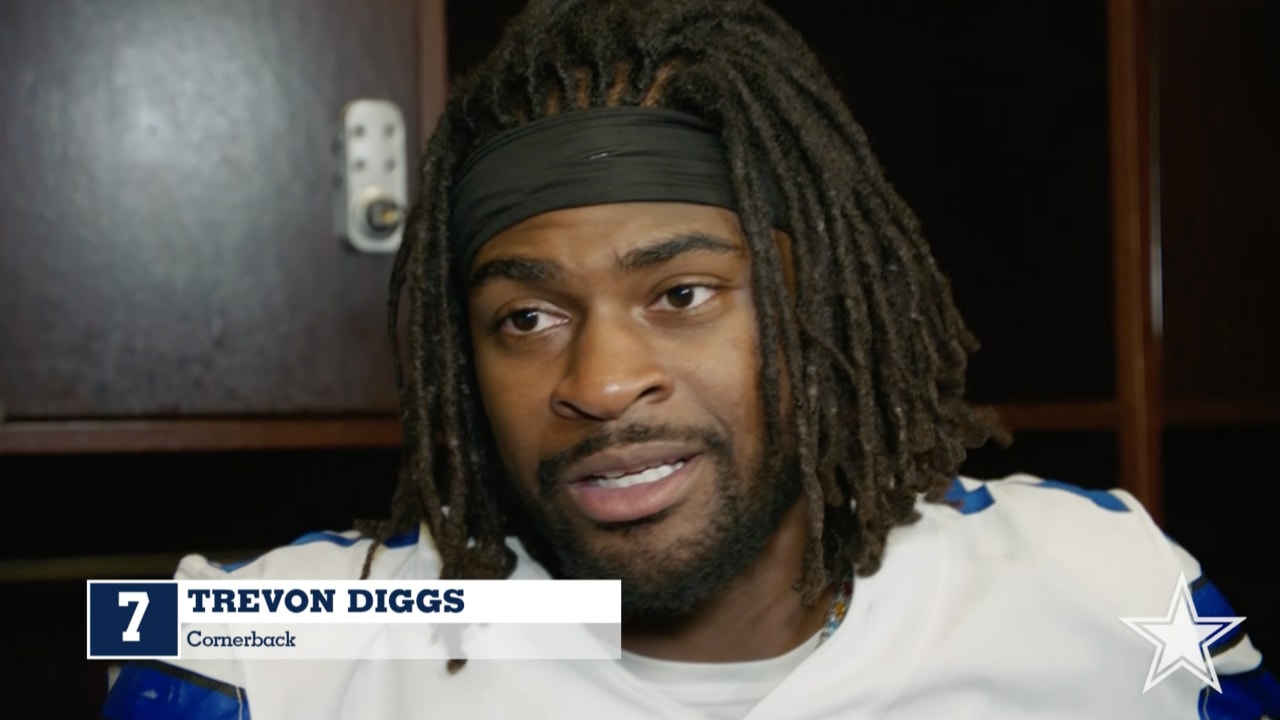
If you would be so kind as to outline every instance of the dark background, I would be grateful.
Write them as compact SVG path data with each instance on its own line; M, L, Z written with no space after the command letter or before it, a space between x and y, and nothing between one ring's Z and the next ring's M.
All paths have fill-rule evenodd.
M453 79L484 56L519 3L497 0L447 5L447 68L423 69L433 3L408 0L230 3L124 0L95 8L68 0L10 0L0 10L0 377L0 497L8 510L0 558L0 636L8 669L0 684L19 717L92 717L102 697L104 665L83 660L84 578L166 576L184 551L231 558L386 512L398 458L394 403L382 317L388 260L342 252L328 230L330 121L346 98L391 96L421 128L431 126L430 74ZM867 133L891 180L919 215L970 325L985 345L972 364L971 395L1001 408L1016 432L1012 448L975 450L963 470L980 478L1025 471L1093 487L1119 487L1112 181L1109 172L1107 3L961 3L916 1L885 3L790 2L776 6L810 40ZM1271 279L1280 260L1276 128L1280 125L1280 13L1275 2L1164 0L1150 4L1158 211L1163 271L1163 436L1159 514L1166 530L1200 558L1264 652L1280 653L1279 532L1271 527L1272 449L1280 443L1280 387Z

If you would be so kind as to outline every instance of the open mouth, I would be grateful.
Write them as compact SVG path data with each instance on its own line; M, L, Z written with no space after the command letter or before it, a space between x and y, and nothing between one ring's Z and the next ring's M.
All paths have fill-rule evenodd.
M606 489L621 489L641 485L650 484L662 480L683 468L688 460L687 456L671 463L666 463L633 471L614 471L586 477L582 482Z
M569 495L580 512L592 521L602 524L626 523L652 517L665 512L683 501L694 491L702 454L685 449L679 450L669 449L665 452L646 451L650 457L601 457L588 462L596 465L581 468L579 478L568 483Z

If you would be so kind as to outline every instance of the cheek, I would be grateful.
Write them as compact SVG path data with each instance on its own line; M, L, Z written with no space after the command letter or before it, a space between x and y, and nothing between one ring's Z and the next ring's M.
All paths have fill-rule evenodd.
M687 385L694 389L700 404L706 408L734 433L735 443L742 444L746 438L757 436L763 420L760 401L757 332L753 313L743 313L736 321L712 338L699 343L692 353L685 347L686 357L695 361L687 365Z
M545 406L545 395L537 392L540 385L526 366L516 363L499 361L478 348L476 358L476 371L481 400L503 462L509 472L521 479L530 474L537 459L537 439L541 431L543 415L536 410Z

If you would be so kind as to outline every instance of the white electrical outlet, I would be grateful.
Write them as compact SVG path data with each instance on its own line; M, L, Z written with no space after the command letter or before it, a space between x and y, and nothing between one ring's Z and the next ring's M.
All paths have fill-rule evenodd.
M334 213L336 232L357 251L369 253L394 253L401 243L408 205L406 139L403 115L397 106L389 101L362 99L350 102L343 108L336 145L337 155Z

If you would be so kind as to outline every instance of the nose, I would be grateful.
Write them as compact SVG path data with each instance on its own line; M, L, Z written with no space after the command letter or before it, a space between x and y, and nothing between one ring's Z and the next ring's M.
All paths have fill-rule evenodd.
M651 335L640 323L624 319L596 317L585 320L573 342L569 364L564 376L556 385L551 398L554 413L565 419L607 421L621 419L633 406L643 402L659 402L669 397L673 388L672 379Z

